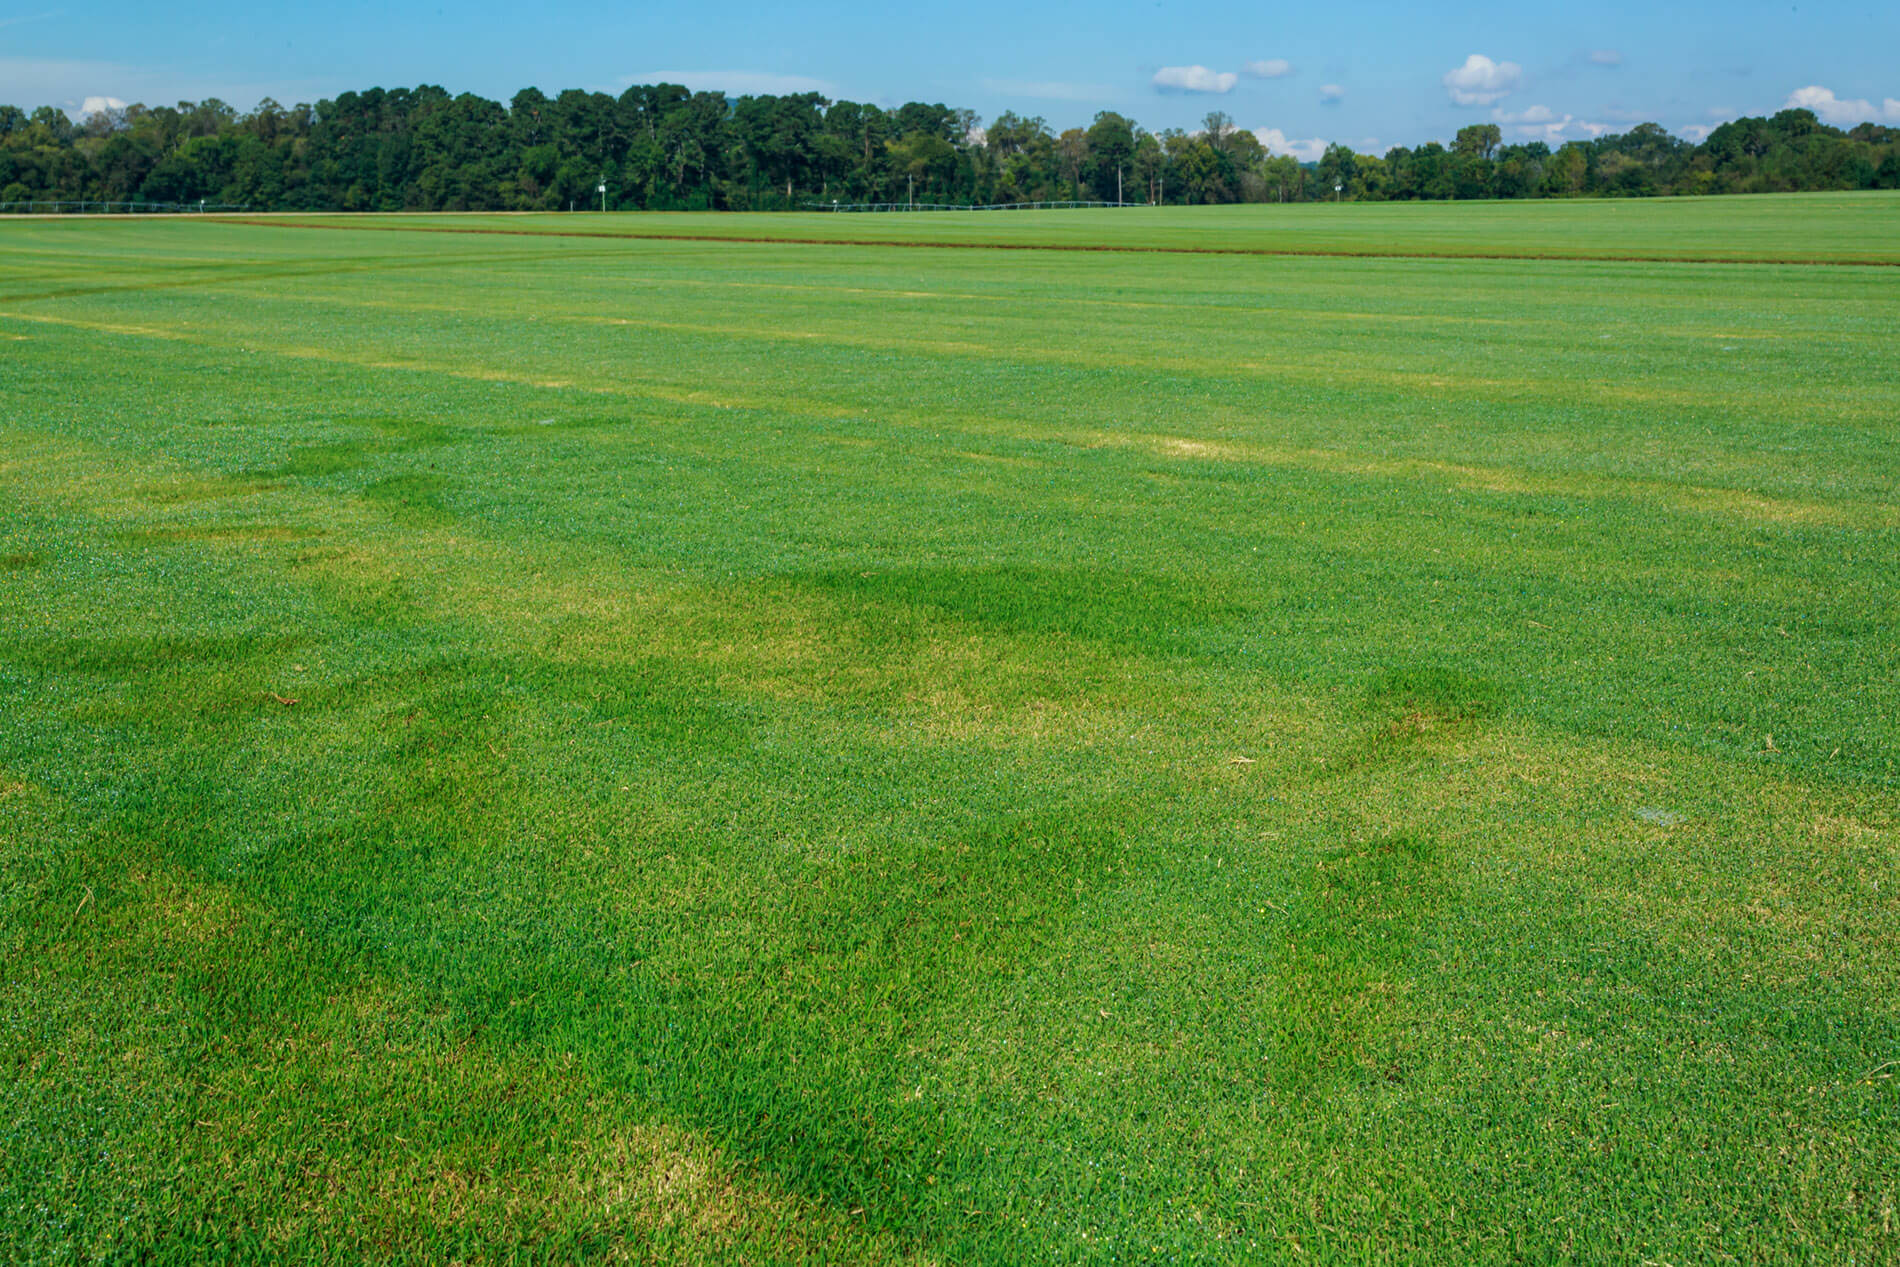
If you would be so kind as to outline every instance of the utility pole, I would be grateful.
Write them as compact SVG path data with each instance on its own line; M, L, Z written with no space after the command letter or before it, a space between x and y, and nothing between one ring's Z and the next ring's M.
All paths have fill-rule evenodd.
M1123 199L1122 168L1118 163L1117 174L1117 207L1123 206Z
M910 209L914 209L914 174L907 176L908 186L907 201Z
M606 211L606 195L607 189L606 178L603 172L598 184L597 189L601 197L601 208L603 215Z

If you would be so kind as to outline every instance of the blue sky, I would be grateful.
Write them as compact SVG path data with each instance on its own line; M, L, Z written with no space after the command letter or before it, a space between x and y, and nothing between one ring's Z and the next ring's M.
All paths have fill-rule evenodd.
M1279 151L1306 154L1329 140L1372 151L1449 136L1467 122L1499 122L1509 139L1570 139L1651 119L1692 138L1723 119L1806 103L1831 122L1900 121L1900 3L1604 3L1563 7L1478 3L1437 12L1414 5L1345 0L1291 7L1211 1L1121 0L1031 5L990 0L909 6L843 0L791 5L758 3L638 4L361 3L282 6L220 0L173 5L0 0L0 102L82 109L89 100L169 102L215 95L245 109L267 94L287 104L357 88L430 82L503 100L525 85L613 90L658 77L737 92L816 89L830 96L892 104L915 98L971 107L987 119L1007 110L1044 116L1056 128L1084 124L1100 109L1118 109L1149 128L1194 127L1209 109L1224 110Z

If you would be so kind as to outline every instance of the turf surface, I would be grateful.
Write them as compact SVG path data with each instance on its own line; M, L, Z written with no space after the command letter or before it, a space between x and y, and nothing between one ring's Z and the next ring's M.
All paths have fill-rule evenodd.
M1153 245L1479 243L1517 207L1311 208L1027 218L886 217L879 231L1035 235L1134 249L1109 253L586 238L671 231L678 217L350 219L346 227L70 220L0 224L0 1257L503 1256L981 1261L1289 1258L1884 1261L1900 1254L1900 770L1895 586L1900 290L1889 267L1681 263L1682 254L1900 260L1900 199L1824 198L1542 207L1606 260L1344 259L1159 253ZM706 219L727 237L807 236L812 216ZM497 224L529 234L380 233Z
M1448 208L1389 203L928 213L804 213L753 216L718 213L523 215L269 215L235 218L237 222L489 235L545 235L1037 248L1088 251L1450 258L1653 259L1885 265L1900 264L1900 201L1888 193L1831 193L1686 199L1574 200L1474 203Z

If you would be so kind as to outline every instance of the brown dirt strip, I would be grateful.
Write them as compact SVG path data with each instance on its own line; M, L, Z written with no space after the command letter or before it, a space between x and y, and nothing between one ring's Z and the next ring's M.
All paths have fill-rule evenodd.
M541 230L421 225L311 223L303 220L210 216L195 218L225 224L284 228L601 239L630 242L659 241L785 245L1036 251L1095 253L1221 255L1371 259L1534 261L1842 267L1900 267L1900 259L1694 256L1512 252L1451 252L1196 246L978 242L781 237L675 233L622 234L596 230Z

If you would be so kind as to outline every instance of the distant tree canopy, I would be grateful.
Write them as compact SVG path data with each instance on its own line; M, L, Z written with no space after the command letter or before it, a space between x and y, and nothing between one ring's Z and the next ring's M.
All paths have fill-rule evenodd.
M1055 133L1043 119L1005 113L984 130L970 111L914 101L894 110L807 93L738 97L654 83L620 93L523 90L505 104L432 86L368 90L287 108L267 98L245 114L218 100L106 110L75 122L59 109L0 106L0 200L214 201L277 210L530 210L599 207L602 182L615 209L774 209L838 201L1003 202L1086 199L1176 203L1624 196L1900 187L1900 130L1867 123L1845 132L1800 109L1725 123L1696 146L1652 123L1552 150L1546 143L1507 144L1493 123L1462 128L1452 143L1392 148L1382 158L1334 145L1314 164L1271 154L1223 113L1211 113L1198 131L1147 132L1125 116L1103 111L1086 127Z

